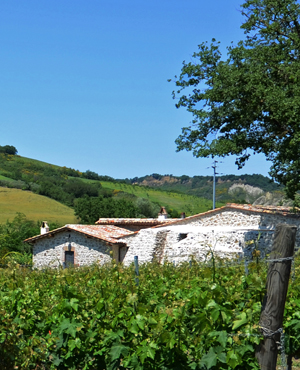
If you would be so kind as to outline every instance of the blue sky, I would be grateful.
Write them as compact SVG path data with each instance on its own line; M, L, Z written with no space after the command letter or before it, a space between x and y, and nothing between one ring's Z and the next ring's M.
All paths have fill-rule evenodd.
M180 175L210 175L212 159L195 159L190 152L177 153L174 141L181 132L181 127L188 126L192 116L182 109L176 109L171 94L175 85L166 81L180 73L183 60L189 61L200 43L215 38L221 42L224 53L231 40L235 43L244 36L240 29L243 19L239 11L242 1L234 0L150 0L46 0L13 0L0 2L0 118L1 126L0 145L15 145L20 155L85 171L89 169L100 174L120 178L140 176L153 173ZM266 176L270 167L263 157L257 155L239 172L234 164L234 158L223 158L218 171L225 174L261 173Z

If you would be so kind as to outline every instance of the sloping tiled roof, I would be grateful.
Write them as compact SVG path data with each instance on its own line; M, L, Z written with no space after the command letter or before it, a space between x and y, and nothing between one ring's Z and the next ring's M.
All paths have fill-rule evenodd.
M299 217L299 213L294 213L292 207L276 206L267 205L267 206L260 205L242 204L229 203L224 207L240 210L244 210L253 212L258 213L262 213L279 214L285 216Z
M166 224L168 224L179 219L170 219L160 220L152 218L101 218L95 223L98 225L122 225L143 226L150 226L148 227Z
M222 211L235 210L249 211L254 213L271 214L275 214L280 215L285 217L298 218L300 217L300 213L292 213L292 207L270 206L255 205L247 204L241 204L229 203L225 205L225 206L211 210L198 214L184 218L185 219L178 219L174 220L167 225L170 225L184 223L189 220L191 220L205 216L207 216L222 212ZM158 228L162 226L168 226L166 225L156 225L155 228Z
M43 238L47 237L52 236L57 233L64 231L69 231L73 230L86 235L92 237L111 243L121 243L115 238L118 238L132 233L133 232L121 228L116 226L110 225L105 226L101 225L88 225L72 224L68 224L62 227L48 232L44 234L38 235L24 240L24 242L31 243Z

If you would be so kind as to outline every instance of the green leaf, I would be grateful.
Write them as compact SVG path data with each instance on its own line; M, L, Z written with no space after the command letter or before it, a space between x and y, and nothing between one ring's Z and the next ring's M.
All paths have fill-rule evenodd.
M70 303L70 305L77 313L78 309L78 303L76 303L80 301L79 300L75 298L71 298Z
M214 308L211 312L211 316L214 322L216 322L219 317L220 313L220 311L217 307L215 310Z
M112 346L110 352L111 360L112 362L117 359L119 359L121 355L122 355L126 356L128 353L128 348L125 346L121 344L116 344Z
M217 356L212 347L211 347L207 353L202 357L200 362L200 366L204 366L208 369L212 368L212 367L216 366L217 362Z
M145 323L144 318L143 316L139 315L137 315L136 318L136 322L140 329L143 330L144 328Z
M238 365L239 365L241 361L240 360L239 356L232 350L230 351L228 351L226 359L228 365L233 369Z
M235 320L233 323L233 325L232 329L234 330L247 323L248 321L247 316L245 312L242 312L241 314L237 316L237 317L241 318L239 320Z

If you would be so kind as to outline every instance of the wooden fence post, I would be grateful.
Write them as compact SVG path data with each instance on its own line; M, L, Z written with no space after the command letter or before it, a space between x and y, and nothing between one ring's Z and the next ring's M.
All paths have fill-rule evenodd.
M294 249L297 227L294 225L281 224L276 227L274 238L273 248L268 260L275 260L269 263L266 286L266 294L263 301L259 325L264 336L263 340L258 347L256 351L256 357L258 360L261 370L276 370L276 365L278 352L278 348L277 344L280 340L280 329L282 329L284 309L288 287L289 278L291 269L292 257L294 253Z

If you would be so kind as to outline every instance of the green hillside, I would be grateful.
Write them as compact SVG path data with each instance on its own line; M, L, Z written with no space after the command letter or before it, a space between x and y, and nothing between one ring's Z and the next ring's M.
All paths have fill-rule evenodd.
M3 223L14 218L18 212L25 214L29 220L40 221L45 220L51 222L57 222L58 224L75 223L76 219L74 214L74 210L52 199L27 191L23 191L19 189L0 187L0 223Z
M0 186L26 191L55 200L71 209L75 208L75 212L81 216L78 212L85 207L85 214L91 205L83 202L83 198L112 199L113 208L122 208L117 203L123 199L129 203L123 203L123 208L130 203L134 205L137 217L156 217L159 206L165 206L171 217L179 217L181 212L185 212L187 216L207 211L212 208L212 176L179 176L153 174L138 178L116 180L107 176L102 176L89 170L82 172L71 168L63 167L24 157L0 152ZM221 206L229 202L244 203L263 202L272 202L276 205L283 202L283 189L262 175L244 175L238 176L226 175L217 177L216 192L216 207ZM9 217L16 211L8 205L2 217ZM99 217L123 217L121 216L111 216L115 213L111 210L99 215ZM23 212L29 217L30 216L20 200L18 211ZM106 208L110 206L106 199ZM92 219L98 216L94 212ZM95 206L96 212L99 207Z
M65 167L61 167L36 160L27 158L17 155L13 155L0 153L0 186L10 188L18 189L21 191L30 191L35 194L56 200L70 209L74 207L77 201L85 196L94 197L111 197L115 199L124 199L133 202L138 208L140 204L139 200L144 199L152 206L151 217L156 217L158 206L166 206L172 217L176 217L182 212L191 215L209 210L212 206L211 200L196 196L177 192L135 185L127 184L123 181L118 181L106 176L101 176L89 170L84 172ZM2 211L4 219L12 216L15 212L15 208L12 206L10 211L9 203ZM29 219L29 207L23 205L23 201L19 200L19 212L23 212ZM50 214L47 219L53 219ZM219 207L225 203L218 203ZM38 210L37 215L42 214ZM43 209L43 205L38 209Z
M163 206L167 206L172 209L175 209L179 212L185 212L187 216L199 213L204 212L212 208L212 201L204 198L177 192L157 189L143 186L124 184L126 183L119 183L113 182L101 181L102 188L112 189L116 195L124 193L131 194L132 196L144 198ZM225 203L218 202L217 206L221 206Z
M171 191L182 192L186 194L199 196L211 199L212 195L213 180L213 176L195 176L191 177L184 175L179 177L171 175L154 174L141 177L136 177L132 179L126 179L126 183L147 186L158 189ZM230 194L230 189L233 184L238 185L247 185L259 188L264 192L281 192L283 195L283 188L269 178L259 174L248 175L247 173L243 175L224 175L216 177L216 199L220 202L243 202L245 194Z

